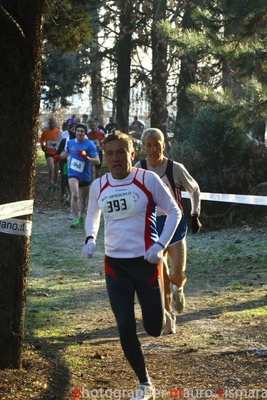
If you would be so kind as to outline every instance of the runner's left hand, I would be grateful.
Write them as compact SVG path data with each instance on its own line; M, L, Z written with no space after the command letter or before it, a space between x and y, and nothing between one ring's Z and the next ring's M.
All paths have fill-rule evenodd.
M193 234L198 233L202 226L202 225L198 217L196 216L191 216L191 226L192 232Z
M77 155L81 157L86 160L87 160L87 155L86 151L82 150L77 150Z

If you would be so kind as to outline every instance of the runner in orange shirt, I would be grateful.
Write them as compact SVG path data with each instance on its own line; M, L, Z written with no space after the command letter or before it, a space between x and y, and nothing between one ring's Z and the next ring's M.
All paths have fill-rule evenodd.
M49 173L49 179L50 183L47 190L55 192L58 179L59 171L58 164L54 164L53 157L56 152L57 140L59 132L60 134L60 130L57 126L57 123L55 117L50 117L48 123L48 127L43 130L40 140L40 144L43 151L44 151L47 164Z

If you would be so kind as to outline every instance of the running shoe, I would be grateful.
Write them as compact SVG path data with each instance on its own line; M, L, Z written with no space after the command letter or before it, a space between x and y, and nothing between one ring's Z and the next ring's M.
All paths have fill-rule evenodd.
M79 227L84 228L84 218L80 216L78 219L79 223Z
M135 397L133 397L129 400L144 400L155 399L155 387L152 385L141 385L136 389L135 393Z
M72 220L73 219L73 215L71 211L70 212L68 216L68 219Z
M176 317L173 311L169 311L165 310L165 321L166 319L165 325L163 329L163 334L172 334L176 333Z
M72 223L70 227L73 228L78 228L79 226L79 219L78 218L74 218L72 221Z
M183 287L182 287L178 289L176 286L177 285L172 285L172 308L179 314L183 312L185 308L186 304Z

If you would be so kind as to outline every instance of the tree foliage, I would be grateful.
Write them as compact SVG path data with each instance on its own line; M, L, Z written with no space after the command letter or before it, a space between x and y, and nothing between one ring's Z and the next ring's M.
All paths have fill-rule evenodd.
M86 49L91 40L90 13L91 6L95 3L91 0L77 0L73 1L69 0L50 0L48 3L48 7L45 19L43 32L46 43L47 51L56 49L63 54L72 54L77 51Z
M253 190L263 182L267 182L267 149L265 145L248 135L238 126L232 125L231 115L227 116L226 112L217 111L215 115L213 106L207 106L204 108L200 109L194 119L184 118L180 123L179 137L176 137L168 153L169 156L183 163L198 182L202 191L212 193L255 194L261 193ZM202 213L205 225L207 228L214 218L222 219L224 224L233 215L225 215L231 208L228 203L202 201ZM258 215L258 208L254 206L249 208L250 215ZM235 211L235 217L240 218L243 208L239 206L239 211Z
M89 12L92 8L94 2L86 0L73 1L65 0L53 0L48 3L47 11L45 18L43 33L44 33L44 44L42 62L41 79L44 104L47 108L53 111L57 108L70 105L68 98L75 94L82 93L82 89L88 84L88 77L92 69L89 62L89 45L92 39L91 17Z
M198 180L202 191L248 194L262 182L267 181L267 154L266 147L263 143L266 120L267 87L266 82L266 31L267 1L233 2L226 0L216 1L211 0L203 2L191 11L195 26L184 31L178 26L174 26L167 21L161 22L158 27L162 39L172 47L175 57L195 57L196 65L190 65L195 76L195 82L188 83L186 90L186 99L195 106L189 119L184 113L179 117L175 140L170 150L175 159L182 159L193 175ZM223 204L203 202L203 213L219 215L229 206Z
M71 104L68 100L71 95L82 93L84 88L88 82L88 76L91 70L91 66L88 62L88 51L84 50L78 51L73 54L62 54L56 49L52 49L48 52L45 46L43 53L42 60L42 73L41 77L42 85L42 94L43 102L47 108L51 109L53 112L58 108L67 106Z
M225 97L225 109L230 113L233 124L244 128L248 131L254 128L256 119L259 122L265 122L266 116L264 109L266 105L266 55L267 47L265 39L266 29L267 2L251 1L243 4L240 9L238 3L224 0L218 2L210 0L193 10L192 16L198 29L189 29L185 31L172 27L165 21L159 28L165 39L170 42L177 52L189 56L193 54L197 56L197 68L195 72L198 77L197 82L187 87L188 96L197 108L204 107L208 104L217 109L218 105L214 89L223 88ZM247 120L248 115L254 116ZM231 89L232 96L228 94Z

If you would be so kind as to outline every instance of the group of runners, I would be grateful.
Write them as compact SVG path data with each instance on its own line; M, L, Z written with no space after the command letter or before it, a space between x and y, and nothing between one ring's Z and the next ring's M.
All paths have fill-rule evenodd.
M48 127L41 133L40 143L45 155L49 172L49 182L48 191L56 192L58 177L59 165L61 174L61 186L62 198L65 199L67 189L69 192L69 197L71 209L72 228L84 227L84 216L87 204L90 185L92 181L95 177L100 175L100 170L102 162L102 142L106 134L99 129L96 121L92 121L89 130L86 124L80 123L72 123L70 120L66 130L62 131L58 128L55 118L51 117L48 123Z

